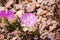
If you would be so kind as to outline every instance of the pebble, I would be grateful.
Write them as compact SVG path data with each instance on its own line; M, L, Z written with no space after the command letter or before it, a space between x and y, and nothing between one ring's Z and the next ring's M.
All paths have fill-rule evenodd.
M29 3L25 6L27 6L26 9L27 12L31 12L34 11L35 7L35 4L33 3Z
M44 1L42 0L37 0L37 3L42 3Z
M24 10L20 10L18 11L17 11L15 15L19 17L20 17L24 14Z
M5 7L7 8L11 6L14 2L13 0L9 0L6 4Z

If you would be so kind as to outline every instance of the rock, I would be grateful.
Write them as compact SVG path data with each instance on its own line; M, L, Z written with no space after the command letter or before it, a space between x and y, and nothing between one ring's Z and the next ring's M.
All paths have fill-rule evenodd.
M13 37L12 40L16 40L17 38L18 37Z
M5 9L5 7L0 6L0 11Z
M47 21L47 25L50 25L51 23L51 19L50 17Z
M50 12L49 12L45 15L48 16L53 16L54 14Z
M9 0L6 4L5 7L7 8L11 6L14 2L13 0Z
M48 6L49 4L49 6L55 3L55 0L49 0Z
M27 12L31 12L34 11L35 7L35 4L33 3L28 3L26 9Z
M27 27L23 27L23 31L25 32L29 29Z
M43 3L44 4L49 6L55 3L55 0L44 0Z
M17 10L21 8L22 6L23 5L15 4L14 5L14 9Z
M29 32L33 32L38 28L36 27L23 27L23 31L26 32L28 30Z
M15 15L19 17L20 17L24 14L24 10L20 10L18 11L17 11Z
M44 0L42 3L45 5L48 5L46 4L50 1L48 0Z
M50 32L48 35L48 36L51 40L55 40L54 37L55 37L55 33Z
M39 8L38 10L37 8L37 15L42 14L43 10L44 9Z
M55 0L57 3L60 2L60 0Z
M24 0L27 2L31 2L33 0Z
M60 32L56 32L56 35L55 40L60 40ZM59 31L60 31L60 29L56 30Z
M36 31L37 27L29 27L28 31L31 32L32 32Z
M32 0L33 3L36 3L36 0Z
M51 31L55 29L56 28L56 24L51 25L53 26L49 26L49 31Z
M37 3L42 3L44 1L42 0L37 0Z
M40 7L40 4L36 3L36 6L37 8Z
M2 34L0 34L0 40L4 40L4 35Z

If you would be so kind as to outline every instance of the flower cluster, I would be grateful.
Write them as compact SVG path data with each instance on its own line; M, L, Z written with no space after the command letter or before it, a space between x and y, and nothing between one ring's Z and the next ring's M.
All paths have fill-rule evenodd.
M24 13L21 18L20 18L24 25L25 24L27 26L34 26L35 23L36 25L37 19L38 19L36 15L32 13ZM3 10L1 11L0 12L0 18L7 18L9 22L10 21L15 19L15 16L14 11L10 10L8 12L4 10Z

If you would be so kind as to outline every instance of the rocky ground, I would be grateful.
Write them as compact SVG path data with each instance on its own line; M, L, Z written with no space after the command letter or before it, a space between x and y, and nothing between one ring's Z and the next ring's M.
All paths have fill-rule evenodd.
M25 26L22 22L18 20L18 22L14 23L13 22L13 26L9 24L8 26L8 23L4 22L4 20L0 18L0 40L60 40L60 0L16 0L18 1L14 0L0 0L0 11L3 10L8 10L6 11L11 10L13 10L16 17L19 19L19 16L21 19L21 16L25 13L34 13L38 18L38 22L33 26L35 27L29 27L29 28ZM10 23L12 23L11 21Z

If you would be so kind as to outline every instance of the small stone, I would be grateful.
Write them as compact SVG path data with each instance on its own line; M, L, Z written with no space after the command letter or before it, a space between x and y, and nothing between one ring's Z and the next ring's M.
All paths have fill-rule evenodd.
M54 14L49 12L45 15L48 16L53 16Z
M35 4L33 3L28 3L26 9L27 12L31 12L34 11L35 7Z
M27 27L23 27L23 31L25 32L29 29Z
M36 0L32 0L33 3L36 3Z
M47 25L50 25L51 23L51 18L47 20Z
M7 8L11 6L14 2L13 0L9 0L6 4L5 7L7 7Z
M28 30L29 32L33 31L32 32L36 31L37 27L29 27Z
M49 6L55 3L55 0L49 0L48 6L49 4Z
M58 32L57 31L59 30L60 31L60 30L59 28L56 32L56 34L55 40L60 40L60 32Z
M2 34L0 34L0 40L4 40L4 35Z
M18 37L13 37L12 40L16 40L17 38Z
M50 38L46 37L45 40L52 40Z
M42 14L43 10L44 9L39 8L38 10L37 8L37 15Z
M60 0L55 0L57 3L60 2Z
M42 0L37 0L37 3L42 3L44 1Z
M21 8L21 5L17 4L14 4L14 9L17 10Z
M0 11L5 9L5 7L0 6Z
M56 28L56 24L51 25L53 26L49 26L49 31L51 31L55 29Z
M37 8L40 7L40 4L36 3L36 6Z
M48 5L46 4L50 1L48 0L44 0L42 3L46 5Z
M43 22L47 20L47 18L42 18L41 22L43 23Z
M24 10L20 10L18 11L17 11L15 15L19 17L20 17L24 14Z

